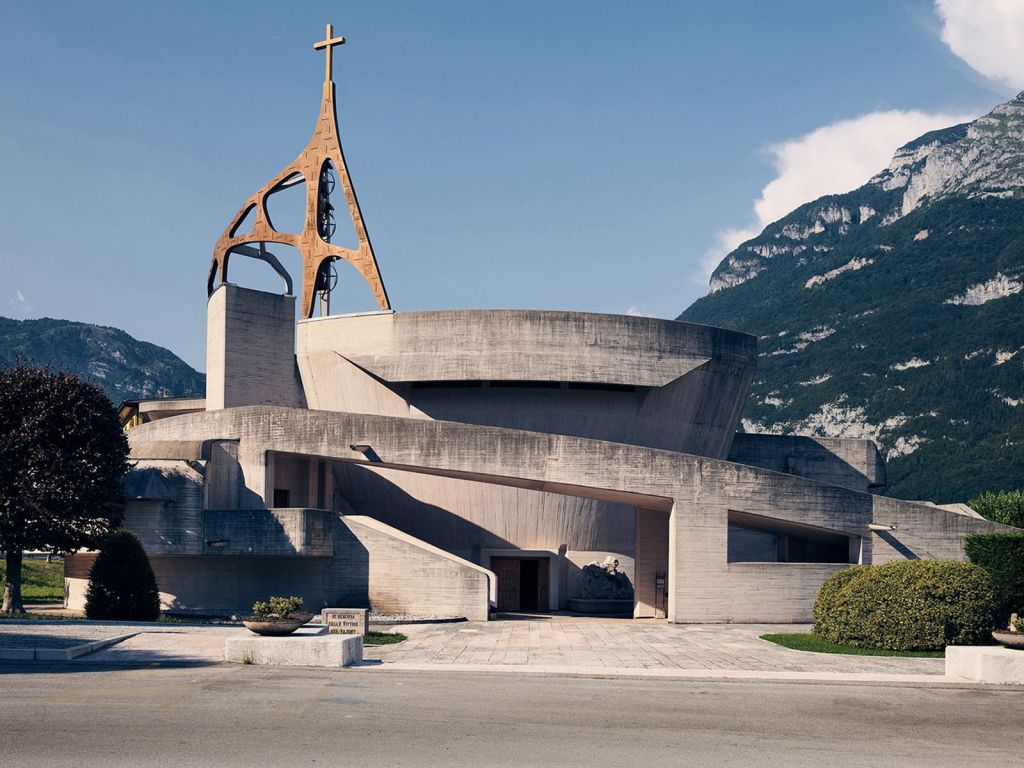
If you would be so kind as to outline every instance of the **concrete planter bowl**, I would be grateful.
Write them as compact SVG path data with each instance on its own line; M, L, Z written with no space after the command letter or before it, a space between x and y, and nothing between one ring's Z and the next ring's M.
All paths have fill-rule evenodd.
M1024 632L1017 632L994 630L992 633L993 638L1002 645L1006 647L1020 650L1024 650Z
M263 636L281 636L290 635L313 618L313 613L304 612L290 615L286 618L259 619L252 617L243 620L244 626L255 634Z

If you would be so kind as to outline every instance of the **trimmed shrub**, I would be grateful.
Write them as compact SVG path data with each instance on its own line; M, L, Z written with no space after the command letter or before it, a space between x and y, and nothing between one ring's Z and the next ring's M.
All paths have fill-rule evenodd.
M971 562L983 568L991 578L998 605L998 618L1000 626L1004 625L1010 614L1015 612L1024 614L1024 533L1017 534L1007 533L984 533L965 536L964 549Z
M303 599L299 597L286 597L270 596L266 602L256 601L252 607L252 614L254 619L265 621L277 619L286 620L290 618L293 613L301 613L303 606Z
M831 617L835 614L837 603L842 591L851 580L856 578L864 571L871 567L866 565L856 565L837 572L825 581L821 587L816 598L813 611L813 620L815 627L827 625Z
M984 569L967 562L913 560L892 562L875 566L859 566L838 572L828 579L821 588L814 609L814 634L839 645L902 651L940 650L947 645L973 644L986 641L993 624L995 598L990 578Z
M1001 491L997 493L987 492L970 500L967 504L982 516L992 521L1024 529L1024 491L1019 490L1007 491Z
M160 614L159 594L156 579L144 549L136 536L129 531L121 529L108 534L102 541L95 561L90 572L90 579L86 597L86 616L91 619L154 621L158 619Z

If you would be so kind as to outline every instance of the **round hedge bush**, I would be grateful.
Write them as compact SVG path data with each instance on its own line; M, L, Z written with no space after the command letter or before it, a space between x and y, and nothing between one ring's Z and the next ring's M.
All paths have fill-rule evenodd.
M102 540L96 559L93 564L86 596L86 616L91 619L146 621L156 621L160 614L159 594L156 579L144 549L136 536L129 531L121 529L110 533Z
M875 566L857 566L837 572L823 584L814 605L814 634L836 644L867 648L904 651L940 650L949 645L975 644L987 641L993 624L995 599L990 578L984 569L970 563L954 561L909 560L897 561Z

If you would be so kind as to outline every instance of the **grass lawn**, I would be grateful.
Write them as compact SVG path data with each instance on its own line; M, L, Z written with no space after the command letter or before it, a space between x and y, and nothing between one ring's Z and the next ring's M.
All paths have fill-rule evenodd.
M793 650L867 656L944 658L944 651L894 651L838 645L809 633L779 633L760 635L763 639Z
M43 559L32 559L24 558L22 568L22 597L25 602L63 602L64 594L63 561L56 561L48 563ZM6 564L0 558L0 585L6 584Z
M408 639L403 633L376 632L370 631L363 636L364 645L385 645L398 643Z

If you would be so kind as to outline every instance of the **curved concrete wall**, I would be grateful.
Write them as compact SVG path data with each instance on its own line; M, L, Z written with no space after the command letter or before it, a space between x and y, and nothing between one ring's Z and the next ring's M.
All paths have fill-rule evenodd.
M426 474L340 462L335 465L336 492L359 514L370 516L443 549L477 562L481 549L510 549L558 551L560 547L575 551L610 552L620 557L632 557L634 511L632 506L577 497Z
M756 365L756 341L752 336L706 326L649 318L569 312L499 310L388 313L320 318L298 323L297 357L308 404L313 409L453 421L599 439L724 458L728 452Z
M965 533L1016 530L998 524L910 502L889 499L772 471L703 457L576 438L457 423L268 407L246 407L169 418L134 428L129 435L134 458L146 458L145 442L238 439L240 464L247 487L258 493L265 487L267 452L278 451L389 469L406 470L628 504L647 511L637 513L636 582L641 589L650 581L642 572L667 570L668 620L678 622L791 622L809 620L814 596L824 579L842 565L810 563L728 563L728 515L736 512L821 528L861 539L861 562L870 563L901 557L963 559L962 540ZM868 527L872 523L898 526L896 530L875 535ZM372 445L372 459L350 447L353 443ZM641 543L641 519L655 530ZM643 591L638 589L637 604L645 603Z

